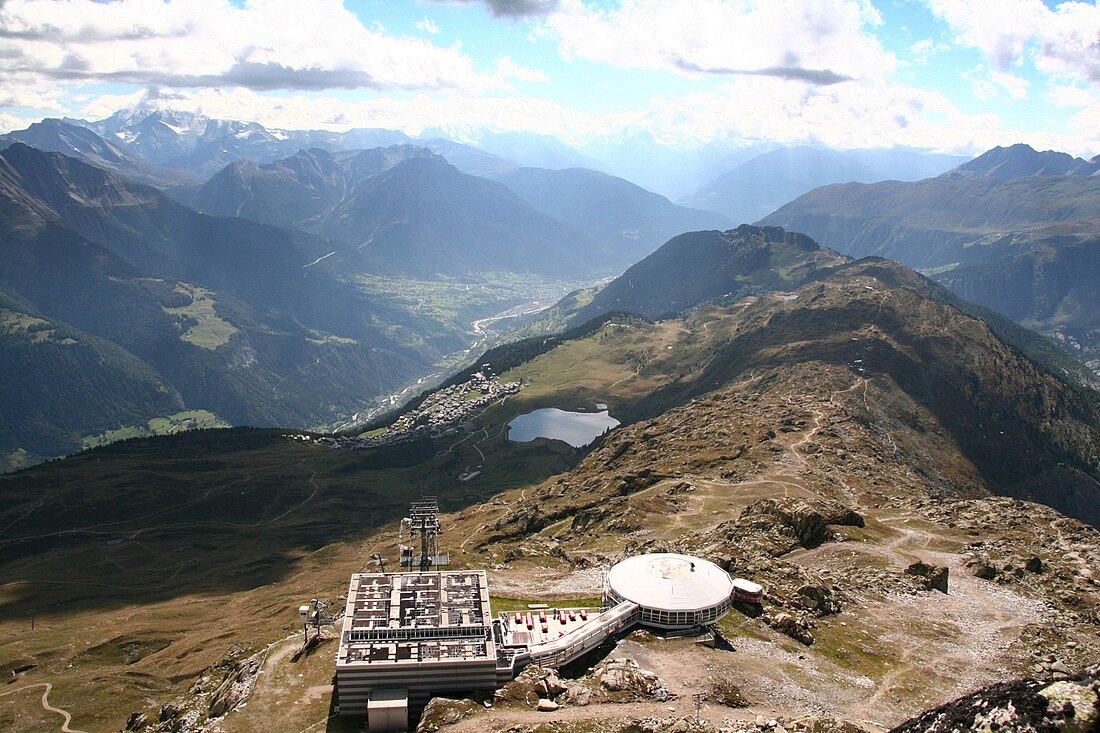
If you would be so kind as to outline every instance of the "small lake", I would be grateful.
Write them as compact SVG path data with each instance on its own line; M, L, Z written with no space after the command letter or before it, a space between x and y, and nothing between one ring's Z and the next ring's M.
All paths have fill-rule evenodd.
M587 446L606 431L618 426L620 422L609 415L607 409L597 412L571 412L553 408L543 408L514 418L508 425L509 430L508 437L515 442L527 442L540 438L554 439L562 441L576 448Z

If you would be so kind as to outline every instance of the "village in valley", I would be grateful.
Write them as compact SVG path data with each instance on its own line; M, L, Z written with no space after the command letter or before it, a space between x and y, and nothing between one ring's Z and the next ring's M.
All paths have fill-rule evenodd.
M356 436L326 436L314 439L316 443L335 448L357 450L402 444L424 437L435 437L464 429L469 420L490 404L520 391L520 382L503 382L493 374L489 365L485 364L464 382L439 389L431 394L417 407L403 414L389 426ZM299 440L308 438L304 436L289 436Z

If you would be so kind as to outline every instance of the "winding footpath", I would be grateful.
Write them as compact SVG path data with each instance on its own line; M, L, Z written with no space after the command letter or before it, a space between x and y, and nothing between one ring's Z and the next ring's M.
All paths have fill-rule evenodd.
M86 732L70 728L72 716L65 710L51 706L48 701L48 697L49 693L52 689L52 683L35 683L4 692L0 693L0 697L35 688L41 687L45 688L41 696L40 701L43 708L47 711L61 715L63 719L60 729L63 733L84 733Z

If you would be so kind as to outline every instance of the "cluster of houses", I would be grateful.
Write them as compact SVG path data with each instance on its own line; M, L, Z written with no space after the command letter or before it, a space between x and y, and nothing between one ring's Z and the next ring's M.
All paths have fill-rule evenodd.
M458 429L490 403L520 390L520 382L502 382L493 376L485 364L482 370L475 373L465 382L432 392L419 407L401 416L381 434L362 437L328 436L316 439L318 443L332 447L353 450L395 445L427 436L435 437Z

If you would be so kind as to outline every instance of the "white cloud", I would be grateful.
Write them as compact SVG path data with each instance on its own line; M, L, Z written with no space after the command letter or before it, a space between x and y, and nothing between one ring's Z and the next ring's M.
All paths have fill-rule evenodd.
M681 0L672 4L661 0L624 0L618 8L607 10L586 6L579 0L564 0L557 11L542 22L541 34L558 40L560 52L567 58L581 58L627 68L673 70L688 74L742 74L772 76L826 84L851 79L878 78L895 68L896 60L867 29L883 23L877 11L865 0L819 0L811 3L794 0L746 0L740 3L725 3L714 0Z
M232 85L252 88L318 90L334 88L489 90L497 84L493 75L476 72L470 59L458 47L440 48L423 39L392 36L366 26L338 0L318 0L306 4L295 0L251 0L240 7L229 0L121 0L106 4L88 0L9 0L0 6L0 75L32 75L46 82L114 82L177 86Z
M1094 90L1079 86L1071 85L1052 86L1044 96L1050 103L1057 107L1087 107L1096 103L1096 95Z
M946 45L940 42L935 41L931 38L926 38L913 43L908 49L910 56L910 63L918 65L929 65L931 56L947 49Z
M682 134L690 130L703 140L726 137L755 141L774 141L786 144L820 144L835 148L856 148L906 146L964 154L977 154L997 145L1025 142L1042 149L1065 150L1079 155L1100 147L1100 125L1088 130L1083 124L1076 135L1028 131L1009 128L994 113L965 114L941 93L885 82L814 87L795 85L769 78L737 78L712 91L674 99L653 100L645 125Z
M273 96L242 88L226 89L209 88L198 90L157 90L126 106L148 108L167 108L201 114L214 118L253 121L274 129L324 129L340 131L355 127L377 127L402 130L414 136L427 128L485 127L496 130L528 130L559 136L596 134L643 122L645 114L636 110L598 116L566 108L552 100L521 96L491 96L456 93L441 95L418 94L410 98L378 97L365 100L348 100L335 95L320 96L300 94ZM102 106L95 100L78 113L90 119L102 118Z
M544 82L549 80L548 76L540 70L529 68L517 63L507 56L504 56L498 61L497 68L498 77L503 80L508 79L514 79L518 81L531 82Z
M441 28L433 21L429 17L425 15L421 21L417 22L415 27L419 30L431 34L438 34L441 32Z
M1097 141L1100 136L1100 102L1095 102L1076 113L1070 119L1068 125L1070 129L1084 140L1091 141L1091 145L1081 148L1060 148L1081 155L1087 155L1096 153L1100 150L1100 145Z
M0 88L0 108L18 108L60 113L66 109L63 99L64 95L61 90L56 88L44 89L38 85L21 83L7 83Z
M691 140L724 138L797 144L820 144L838 148L890 147L897 145L973 154L995 146L1026 142L1040 149L1059 149L1081 156L1100 149L1100 103L1079 113L1072 126L1077 135L1020 131L1006 128L996 114L964 114L940 93L884 82L816 87L768 77L737 77L706 92L677 97L654 98L644 107L597 115L565 107L555 101L525 96L503 96L456 93L445 95L418 94L410 98L379 97L366 100L348 100L335 95L267 95L244 89L163 90L137 104L164 106L224 119L255 120L270 128L345 130L352 127L378 127L403 130L413 136L428 128L460 129L525 130L572 140L583 140L633 127L649 128L666 140ZM109 105L95 99L82 113L91 118L103 117Z
M979 49L995 71L1005 71L1031 61L1042 73L1058 76L1064 75L1100 83L1100 11L1095 2L1063 2L1052 9L1039 0L925 0L933 13L947 23L959 44Z
M1030 83L1022 77L1006 72L987 69L982 63L971 71L963 73L963 78L970 83L972 92L975 97L984 100L999 98L1007 98L1013 100L1022 100L1027 98Z

